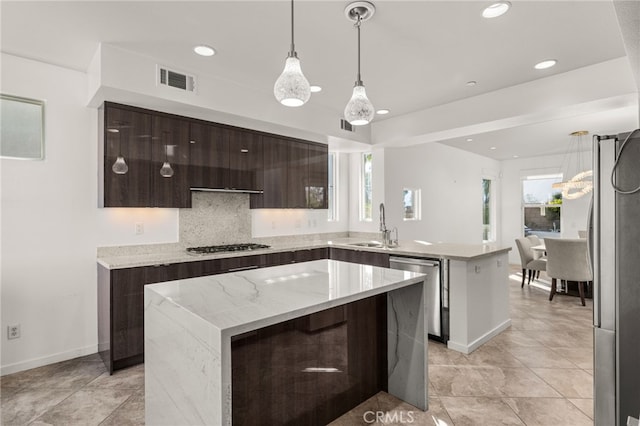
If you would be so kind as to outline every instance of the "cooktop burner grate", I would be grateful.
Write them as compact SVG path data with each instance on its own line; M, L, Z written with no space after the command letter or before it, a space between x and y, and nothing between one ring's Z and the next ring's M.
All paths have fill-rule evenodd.
M208 246L194 247L190 247L186 249L188 253L195 254L207 254L223 252L246 251L269 248L270 246L262 244L248 243L241 243L239 244L220 245Z

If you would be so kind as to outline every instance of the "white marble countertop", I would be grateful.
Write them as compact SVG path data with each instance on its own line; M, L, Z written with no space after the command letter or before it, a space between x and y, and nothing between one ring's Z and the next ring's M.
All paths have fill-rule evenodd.
M161 304L169 301L169 306L163 308L189 315L196 315L220 330L223 335L232 336L379 294L422 282L424 274L330 260L318 260L310 262L284 265L234 273L230 273L145 285L145 303Z
M329 247L333 247L360 251L383 252L392 255L447 259L467 261L510 251L512 247L504 247L493 244L474 244L432 243L415 240L401 240L398 246L390 248L360 247L352 244L370 241L364 238L352 237L342 237L342 238L293 241L271 244L269 249L235 252L220 253L205 255L192 255L187 253L184 247L177 243L171 244L157 245L158 250L154 252L154 246L145 247L145 251L135 252L123 246L121 255L110 248L111 255L98 256L97 260L99 264L109 269L116 269L207 260L220 258L244 256Z

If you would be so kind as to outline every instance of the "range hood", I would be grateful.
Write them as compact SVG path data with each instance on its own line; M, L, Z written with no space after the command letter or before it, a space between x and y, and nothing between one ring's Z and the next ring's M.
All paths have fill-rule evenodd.
M257 194L261 194L265 191L261 190L238 189L227 189L229 188L221 189L203 188L195 187L191 187L190 189L191 191L210 192L233 193L240 193Z

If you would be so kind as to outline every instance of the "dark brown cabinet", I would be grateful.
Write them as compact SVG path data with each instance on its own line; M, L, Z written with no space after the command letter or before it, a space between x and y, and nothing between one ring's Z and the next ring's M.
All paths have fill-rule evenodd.
M312 143L291 139L263 136L264 160L264 194L252 195L251 200L251 208L305 208L322 209L328 207L327 197L328 175L328 149L326 145Z
M329 258L333 260L345 261L346 262L364 264L382 267L389 268L390 264L389 262L390 256L386 253L362 251L335 248L331 247L329 254Z
M294 262L303 262L324 259L328 259L329 249L327 248L318 248L314 249L299 250L294 252Z
M154 115L152 119L152 134L151 138L152 152L152 195L153 207L186 208L191 207L191 196L189 186L189 123L184 120L166 116ZM161 175L161 170L166 162L172 171L172 176Z
M189 143L189 133L188 122L166 115L136 108L107 102L104 106L104 114L101 114L102 126L101 147L104 153L102 171L103 175L100 181L100 205L104 207L169 207L173 208L190 207L191 201L188 183ZM122 156L128 167L127 173L117 174L112 167L118 156ZM165 161L169 163L173 172L172 177L164 177L159 173Z
M189 262L109 270L98 265L98 323L99 351L110 372L143 362L144 358L144 286L148 284L259 268L328 258L328 248L315 249L223 258Z
M227 130L229 137L229 188L237 190L262 191L264 178L262 173L263 165L263 146L262 135L255 132L242 130L232 130Z
M147 207L152 205L150 174L151 176L151 146L150 142L151 128L151 115L123 107L113 107L107 104L104 109L104 114L100 114L102 132L100 140L103 146L104 158L102 170L103 177L100 188L100 205L104 207ZM112 168L119 155L123 158L128 168L127 172L123 174L116 174Z
M306 192L307 196L307 208L316 209L328 209L328 145L308 144L308 188Z
M254 132L233 129L200 122L192 122L190 126L191 138L190 136L191 147L190 186L194 188L217 189L227 189L251 191L263 191L263 159L262 136Z
M287 199L285 207L290 208L307 208L307 190L309 185L308 172L309 171L308 164L308 144L295 141L288 141L287 144Z
M287 184L288 144L287 140L274 137L264 136L263 141L264 162L263 165L264 193L251 195L251 208L281 208L287 206L287 192L288 188Z
M209 124L192 122L190 126L190 169L189 176L190 186L196 188L201 188L216 189L229 187L229 144L228 133L221 127Z
M100 207L150 207L191 208L191 188L234 190L252 192L250 208L291 208L326 209L328 205L328 149L326 145L220 124L108 102L104 103L99 117L101 130L100 144L102 167L99 181ZM111 168L120 155L128 165L127 173L117 174ZM170 175L160 173L165 162L171 169Z

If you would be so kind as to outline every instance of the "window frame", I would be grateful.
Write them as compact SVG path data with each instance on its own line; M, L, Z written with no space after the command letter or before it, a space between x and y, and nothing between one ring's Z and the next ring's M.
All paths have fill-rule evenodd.
M402 211L403 221L418 221L422 220L421 213L422 213L421 204L421 188L403 188L402 203ZM405 196L408 191L411 191L412 195L412 206L414 210L413 217L409 218L406 217L406 211Z
M359 197L359 220L363 222L373 222L373 185L372 181L373 177L373 152L364 152L360 157L360 174ZM370 203L368 211L367 210L367 197ZM367 173L369 174L368 181L369 184L367 188ZM369 165L369 171L367 171L367 162Z
M496 197L495 185L496 179L489 176L484 176L482 179L482 243L495 243L497 240L497 235L496 224L497 220ZM485 200L486 192L484 188L484 182L489 182L489 191L488 195L489 199L488 202ZM488 208L488 213L487 218L489 223L485 223L485 208Z
M330 222L339 222L339 187L338 183L339 173L339 157L337 152L328 152L328 180L327 197L328 213L327 220Z

